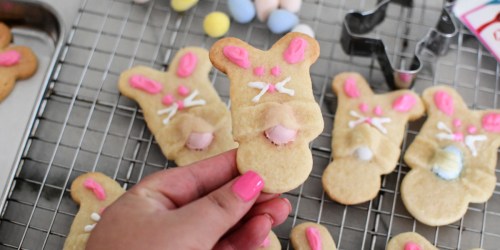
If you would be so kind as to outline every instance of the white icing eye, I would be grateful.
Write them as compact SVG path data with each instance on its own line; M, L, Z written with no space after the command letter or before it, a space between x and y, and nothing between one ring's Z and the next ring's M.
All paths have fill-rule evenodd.
M452 180L458 178L463 168L463 157L461 151L457 147L453 146L448 146L443 149L437 151L431 161L432 171L441 178L445 180Z

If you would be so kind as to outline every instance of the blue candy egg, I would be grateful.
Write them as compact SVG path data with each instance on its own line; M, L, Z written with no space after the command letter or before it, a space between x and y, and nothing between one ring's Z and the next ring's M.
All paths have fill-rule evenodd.
M256 14L256 10L254 4L250 1L252 0L229 0L228 3L229 13L236 22L241 23L246 23L250 22L254 18Z
M293 13L289 11L282 9L277 9L279 10L274 10L270 15L268 19L267 25L268 27L273 33L278 34L284 33L290 30L298 24L299 20L299 19L296 14Z

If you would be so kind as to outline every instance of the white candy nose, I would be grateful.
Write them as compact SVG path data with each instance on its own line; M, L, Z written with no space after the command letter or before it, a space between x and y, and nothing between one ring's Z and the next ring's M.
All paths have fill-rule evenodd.
M370 161L373 157L373 153L371 149L365 146L363 146L358 148L357 148L354 153L356 157L360 160L365 161Z
M211 143L212 142L214 137L212 133L200 133L194 132L192 133L191 133L186 143L186 145L189 149L196 150L203 150L207 148Z
M296 139L297 131L298 130L289 129L280 125L277 125L266 130L265 132L265 136L273 143L277 145L283 145L293 141Z

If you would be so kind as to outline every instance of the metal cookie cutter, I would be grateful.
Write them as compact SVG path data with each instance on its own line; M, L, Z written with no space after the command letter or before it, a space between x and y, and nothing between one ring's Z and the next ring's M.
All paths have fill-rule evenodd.
M429 30L426 36L417 43L415 50L414 56L409 66L395 67L389 59L384 42L379 38L363 35L371 31L385 19L387 7L391 3L396 3L409 8L413 6L413 0L383 0L378 3L375 9L364 12L352 11L345 15L340 41L343 49L346 54L360 56L376 56L388 85L393 89L408 89L412 87L415 78L422 67L422 62L420 57L424 56L433 58L437 56L443 55L447 52L452 39L457 33L457 26L451 14L451 8L455 0L446 0L440 17L436 27ZM403 48L407 47L407 42L403 44ZM405 30L409 32L409 27Z

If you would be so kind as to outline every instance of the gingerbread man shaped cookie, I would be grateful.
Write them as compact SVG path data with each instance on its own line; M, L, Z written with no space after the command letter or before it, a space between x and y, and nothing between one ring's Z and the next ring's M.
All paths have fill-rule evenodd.
M119 89L122 94L137 101L143 111L147 126L153 133L165 156L169 159L174 160L179 165L185 165L223 152L236 147L231 134L231 119L229 111L221 100L208 79L208 74L211 68L211 64L208 58L208 51L201 48L189 47L180 50L171 63L168 71L164 72L142 66L135 67L122 73L119 80Z
M210 58L215 67L228 75L230 82L230 89L231 109L233 125L233 137L239 144L237 155L237 164L240 172L244 173L250 170L256 171L264 180L265 184L264 191L271 193L282 193L296 188L306 180L312 168L312 155L308 145L310 141L319 135L323 128L323 120L320 109L313 96L309 67L314 63L319 55L319 46L316 40L306 35L291 32L286 35L274 44L270 50L262 51L236 38L225 38L218 41L213 45L210 51Z
M338 98L338 104L334 124L332 141L333 159L324 172L322 179L324 190L334 200L343 204L357 204L368 201L374 198L380 189L381 181L381 175L390 173L396 167L401 151L400 147L408 120L415 120L424 114L424 106L418 95L409 90L401 90L383 94L374 94L365 79L357 73L341 73L334 78L332 87Z
M16 80L29 78L35 73L38 66L37 58L31 49L25 46L10 45L12 38L11 30L4 24L0 22L0 101L4 100L13 90Z
M454 89L444 86L438 86L427 89L423 92L423 99L427 107L428 117L420 132L405 153L404 160L412 170L403 179L401 187L402 199L407 209L416 219L425 224L435 226L450 224L460 219L465 213L470 202L477 203L486 202L493 193L496 183L495 169L497 160L497 150L500 145L500 110L491 110L473 111L469 110L458 93Z
M79 206L79 210L74 219L71 228L64 245L64 250L81 250L85 249L88 238L91 232L100 219L101 215L105 208L111 204L125 192L117 182L101 173L95 172L84 174L76 178L71 185L71 197Z

